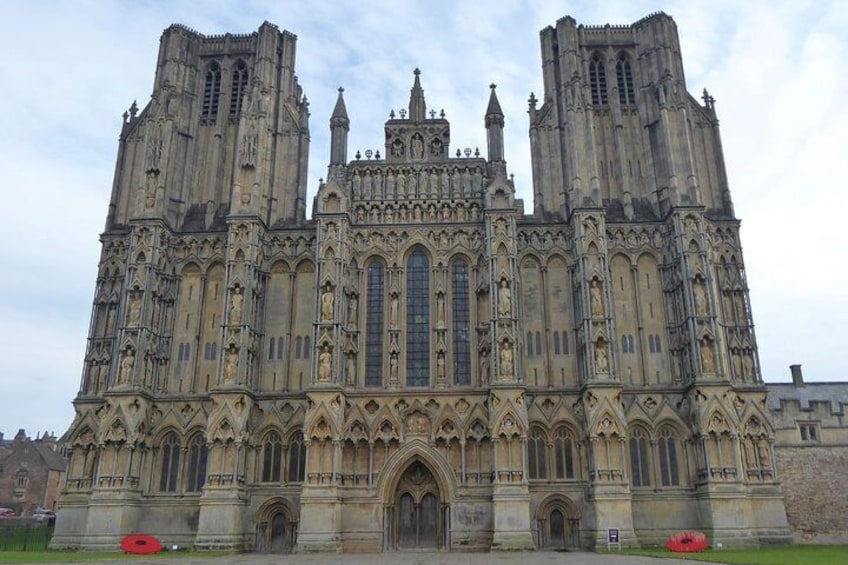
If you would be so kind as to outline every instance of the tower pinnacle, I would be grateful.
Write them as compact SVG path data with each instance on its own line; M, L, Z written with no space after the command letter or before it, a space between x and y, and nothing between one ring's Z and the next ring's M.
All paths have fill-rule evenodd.
M426 119L426 106L423 89L422 90L419 77L421 72L417 67L414 71L414 83L411 92L409 106L409 119L416 123Z

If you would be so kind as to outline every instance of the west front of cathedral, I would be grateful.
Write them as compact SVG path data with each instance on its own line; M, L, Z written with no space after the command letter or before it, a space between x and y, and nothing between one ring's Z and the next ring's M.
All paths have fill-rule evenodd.
M739 235L727 180L713 99L687 93L676 25L660 12L628 26L583 26L567 16L541 32L544 93L529 100L534 213L526 214L505 163L504 120L494 84L479 106L487 137L486 151L461 151L452 146L449 120L426 105L420 71L414 71L408 106L386 121L384 148L348 156L349 120L341 88L332 114L330 164L306 219L309 105L294 75L296 37L267 23L250 35L205 36L177 24L163 32L151 102L125 113L100 260L84 368L69 437L72 454L52 546L110 549L127 533L152 533L169 545L270 552L435 550L570 549L605 546L609 528L618 529L623 546L657 545L680 530L699 529L726 546L760 546L792 539L776 471L775 430L766 406Z

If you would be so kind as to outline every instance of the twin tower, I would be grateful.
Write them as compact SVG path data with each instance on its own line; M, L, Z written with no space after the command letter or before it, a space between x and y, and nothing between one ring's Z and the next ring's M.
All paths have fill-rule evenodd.
M267 23L250 35L205 36L176 24L163 33L152 99L141 111L133 105L124 117L81 382L70 431L71 459L52 545L56 547L110 548L127 533L148 532L171 544L271 552L594 548L615 528L625 546L655 545L681 529L700 529L731 547L786 541L789 533L772 450L774 431L767 413L738 232L727 183L713 98L694 99L686 90L675 23L661 12L628 26L579 26L569 16L541 32L544 93L529 100L534 212L526 215L506 167L503 138L504 117L493 85L484 116L488 154L454 151L446 118L428 110L417 69L408 107L385 122L385 149L348 160L348 117L341 89L330 119L331 149L327 180L317 187L311 220L306 218L309 105L294 75L295 37Z

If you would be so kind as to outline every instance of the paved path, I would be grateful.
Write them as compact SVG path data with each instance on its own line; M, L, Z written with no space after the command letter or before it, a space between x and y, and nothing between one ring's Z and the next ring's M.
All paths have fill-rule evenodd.
M358 564L377 565L401 564L406 565L530 565L537 564L588 565L693 565L692 561L685 560L609 554L599 554L583 552L565 553L547 552L507 553L410 553L393 552L377 554L319 554L297 555L274 555L246 554L218 557L154 558L146 558L136 557L125 560L96 561L97 565L125 565L129 563L136 565L296 565L354 565Z

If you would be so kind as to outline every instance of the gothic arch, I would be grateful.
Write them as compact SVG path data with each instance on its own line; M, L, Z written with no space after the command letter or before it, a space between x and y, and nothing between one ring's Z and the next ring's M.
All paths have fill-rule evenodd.
M450 465L439 452L429 446L426 442L416 438L404 444L388 458L384 466L376 485L378 497L386 503L392 503L398 485L405 470L416 461L420 461L430 470L438 486L441 502L448 502L455 499L457 487L455 474Z

